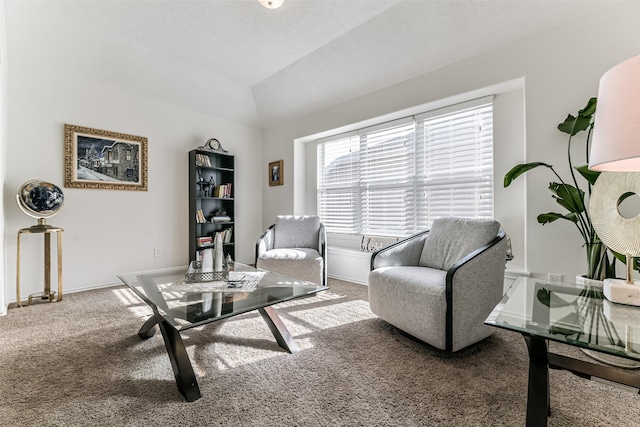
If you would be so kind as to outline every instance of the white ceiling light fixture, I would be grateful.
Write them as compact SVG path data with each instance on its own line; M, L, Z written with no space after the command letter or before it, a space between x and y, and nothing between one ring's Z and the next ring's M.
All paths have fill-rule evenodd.
M263 6L269 9L275 9L281 7L284 2L284 0L258 0Z

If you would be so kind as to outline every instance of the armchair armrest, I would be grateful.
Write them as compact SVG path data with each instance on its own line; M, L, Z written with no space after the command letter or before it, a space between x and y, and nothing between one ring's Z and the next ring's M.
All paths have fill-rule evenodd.
M269 250L273 249L275 224L272 224L258 239L256 243L255 256L255 261L257 266L257 261L259 256L265 252Z
M326 265L327 261L327 251L326 236L326 232L324 224L320 222L319 237L318 242L319 246L318 251L321 256L323 260L323 281L322 285L325 286L327 285L328 275L328 270Z
M455 351L477 341L477 336L488 336L487 332L482 332L484 321L502 297L504 285L504 269L506 265L506 253L507 246L504 230L500 229L497 236L489 243L476 250L455 264L447 271L445 295L447 302L446 324L447 346L448 351ZM469 308L474 306L475 310L470 312Z
M424 246L424 243L429 231L424 231L377 250L372 254L371 259L370 270L372 271L377 268L396 265L417 266Z

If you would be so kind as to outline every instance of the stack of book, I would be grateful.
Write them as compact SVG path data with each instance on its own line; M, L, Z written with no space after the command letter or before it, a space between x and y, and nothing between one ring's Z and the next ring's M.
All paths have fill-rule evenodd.
M197 237L196 239L196 243L198 248L203 248L212 247L213 245L213 238L210 236L205 236L201 237Z
M225 215L215 215L211 217L211 222L215 223L224 222L230 222L231 220L231 218L229 216Z

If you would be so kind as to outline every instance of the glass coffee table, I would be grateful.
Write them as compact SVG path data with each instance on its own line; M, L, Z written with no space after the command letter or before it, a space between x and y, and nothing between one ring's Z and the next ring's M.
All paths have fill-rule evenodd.
M528 391L526 423L527 427L547 425L547 418L550 414L549 383L549 368L567 370L583 378L598 378L640 389L640 374L632 370L623 370L549 352L548 340L605 353L640 362L640 308L612 303L605 299L602 288L584 285L553 282L529 278L519 278L514 282L505 295L486 320L486 324L521 333L527 344L529 356Z
M255 310L259 312L273 334L279 346L292 353L297 353L299 348L272 306L281 302L311 295L330 288L282 275L257 269L236 262L230 265L230 281L225 284L220 282L202 283L185 283L185 275L188 267L180 267L118 275L118 278L137 294L155 313L143 324L138 333L143 340L154 335L158 326L162 334L171 363L178 389L187 401L192 402L201 397L197 381L180 333L186 330Z

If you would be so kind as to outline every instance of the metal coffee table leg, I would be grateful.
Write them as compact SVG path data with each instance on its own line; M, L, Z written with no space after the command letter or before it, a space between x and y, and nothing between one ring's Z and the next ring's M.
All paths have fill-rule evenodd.
M269 327L280 347L284 348L294 355L300 351L298 346L293 338L273 307L268 306L263 308L259 308L258 310Z
M527 344L529 356L528 391L527 404L526 427L538 427L547 426L547 419L550 413L549 374L547 346L546 340L542 338L529 336L522 334Z
M170 359L178 389L188 402L192 402L200 398L201 394L199 388L188 354L178 331L172 327L169 323L163 320L160 315L156 313L155 315L164 340L165 346Z
M157 330L155 326L156 326L158 322L154 314L142 325L137 335L142 339L146 339L150 338L154 336Z

